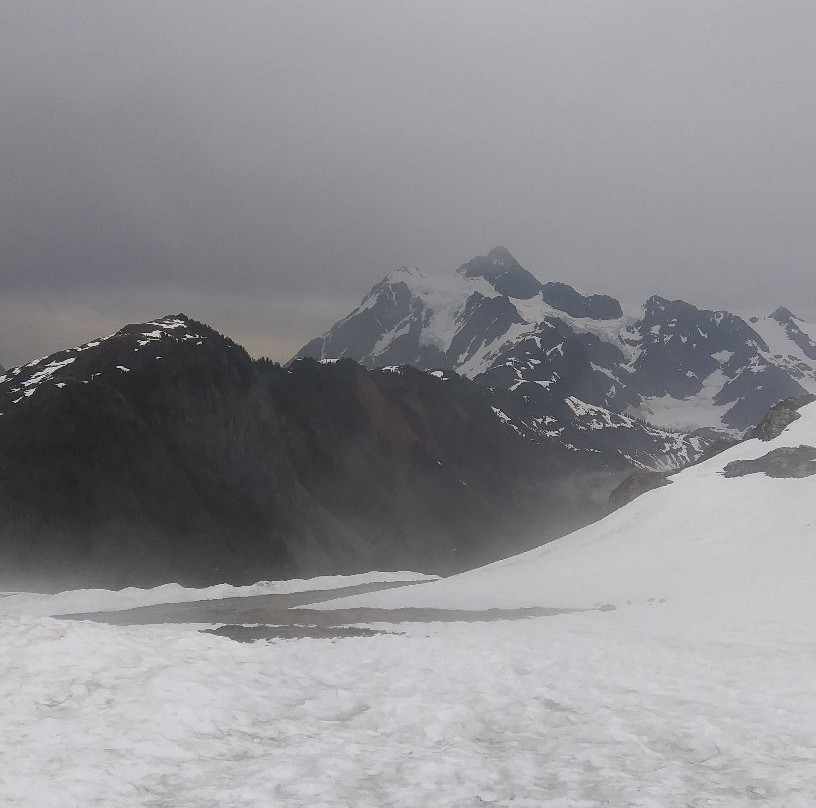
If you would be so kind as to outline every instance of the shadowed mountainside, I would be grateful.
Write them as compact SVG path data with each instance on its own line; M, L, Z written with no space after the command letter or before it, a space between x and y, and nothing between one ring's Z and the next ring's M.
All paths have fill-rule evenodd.
M21 576L44 585L149 585L171 580L191 585L400 567L445 573L477 565L542 542L600 514L605 503L588 499L595 487L608 491L626 469L619 458L577 453L557 444L533 443L495 416L490 391L453 374L443 379L408 368L370 372L350 360L324 364L305 359L286 369L265 360L253 361L241 347L203 325L180 315L126 328L111 337L37 361L0 377L0 564L6 582Z

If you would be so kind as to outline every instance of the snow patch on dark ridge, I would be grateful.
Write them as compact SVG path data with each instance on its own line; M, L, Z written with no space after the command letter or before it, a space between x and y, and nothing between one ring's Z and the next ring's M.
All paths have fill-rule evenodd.
M135 365L147 361L161 361L166 347L182 345L203 346L210 329L180 313L139 324L130 324L113 334L35 360L4 372L0 379L0 414L44 389L60 389L73 384L88 384L113 366L120 373L129 372Z

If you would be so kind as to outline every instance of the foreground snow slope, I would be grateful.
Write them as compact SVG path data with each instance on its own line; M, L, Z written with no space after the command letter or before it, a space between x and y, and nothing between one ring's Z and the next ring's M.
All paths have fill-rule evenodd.
M13 808L270 808L469 808L484 805L517 808L811 808L816 771L816 708L813 696L813 635L796 626L779 638L731 631L713 639L655 629L656 608L613 613L591 613L506 623L415 627L408 635L339 641L303 640L248 646L168 627L122 628L30 618L0 618L0 701L4 731L0 740L0 804Z
M334 641L309 639L242 645L175 626L120 627L0 614L0 805L12 808L269 808L476 808L812 808L816 766L816 588L814 584L814 478L776 480L757 475L727 480L717 474L727 460L759 457L774 447L816 443L816 408L812 405L779 439L769 443L748 442L701 466L682 472L671 486L651 492L602 522L534 552L456 578L354 599L357 603L487 607L617 605L615 611L588 611L543 618L487 623L420 623L398 626L402 634Z
M801 417L773 441L750 440L672 477L671 485L651 491L601 521L530 552L461 575L425 585L355 597L323 604L322 608L352 606L473 608L510 608L541 605L556 607L590 607L608 603L620 608L632 603L666 600L666 606L698 614L709 612L736 614L774 613L801 620L803 610L816 608L814 577L816 560L816 476L797 479L775 479L759 474L727 479L720 474L726 462L757 458L778 447L816 446L816 403L800 409Z

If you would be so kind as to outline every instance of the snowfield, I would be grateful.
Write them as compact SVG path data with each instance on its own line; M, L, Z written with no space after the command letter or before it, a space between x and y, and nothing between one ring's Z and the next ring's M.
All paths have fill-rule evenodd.
M733 631L716 638L657 629L658 607L626 614L596 613L504 623L413 627L408 636L245 645L176 629L107 627L42 619L3 619L1 804L37 808L160 806L170 808L310 806L437 808L489 805L535 808L750 806L810 808L816 775L816 707L813 700L813 633L797 632L778 640Z
M213 808L287 806L375 808L602 808L812 808L816 800L816 477L777 480L758 474L728 480L719 473L730 460L756 458L779 446L816 445L816 405L810 405L780 437L768 443L749 441L675 476L671 485L648 493L601 522L535 551L450 579L369 594L320 605L419 606L480 609L537 606L587 608L577 613L502 622L378 624L399 634L338 640L301 639L244 645L179 626L117 627L17 614L0 615L0 711L0 805L23 808Z

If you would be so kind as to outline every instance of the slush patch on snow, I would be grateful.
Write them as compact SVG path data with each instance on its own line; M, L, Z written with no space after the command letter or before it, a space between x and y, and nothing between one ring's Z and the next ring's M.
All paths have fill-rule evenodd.
M54 594L12 593L0 598L0 615L28 615L41 616L127 609L144 606L271 594L285 594L308 591L319 591L370 583L435 580L437 576L405 571L401 572L379 572L276 581L261 581L244 587L222 584L204 588L189 588L171 583L149 589L129 588L118 590L92 589L67 591Z

